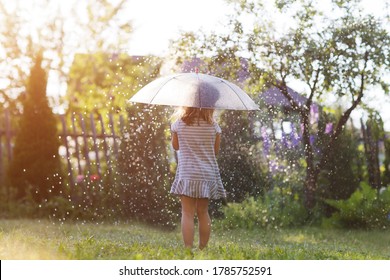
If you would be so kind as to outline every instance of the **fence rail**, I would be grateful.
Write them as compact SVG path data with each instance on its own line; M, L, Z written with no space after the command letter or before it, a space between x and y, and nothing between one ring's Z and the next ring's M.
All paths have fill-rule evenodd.
M85 176L92 175L101 177L104 174L111 174L113 164L118 155L119 151L120 139L123 133L125 122L124 115L107 114L105 120L101 114L93 113L87 115L79 113L67 116L63 115L58 115L60 126L58 135L61 142L59 153L66 166L69 184L73 187L80 176ZM12 159L12 153L16 131L15 127L12 127L12 118L9 111L4 111L0 116L0 184L4 184L6 177L6 169L8 164Z

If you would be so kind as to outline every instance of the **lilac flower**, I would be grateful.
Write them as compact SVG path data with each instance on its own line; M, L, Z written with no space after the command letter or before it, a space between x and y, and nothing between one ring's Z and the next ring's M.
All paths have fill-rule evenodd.
M283 146L287 148L290 148L290 144L287 138L288 138L285 132L283 130L282 135L282 140L281 138Z
M78 174L80 175L77 175L76 179L76 183L82 183L84 179L84 175Z
M328 134L332 133L333 129L333 123L327 123L325 129L325 133Z
M310 144L313 145L315 141L315 135L310 135Z
M261 133L263 140L263 154L266 156L268 156L270 151L270 140L267 132L267 128L263 126L262 128L261 126Z
M282 172L286 171L285 170L285 166L279 163L277 159L274 159L269 161L269 170L272 174L276 174Z
M278 171L279 167L278 162L274 160L271 160L269 163L269 168L271 173L274 174Z
M319 119L319 112L318 105L316 104L312 104L310 107L310 123L313 124L317 123Z
M290 141L291 141L292 147L294 147L300 144L300 138L301 140L300 136L299 136L295 126L294 123L291 122L291 126Z

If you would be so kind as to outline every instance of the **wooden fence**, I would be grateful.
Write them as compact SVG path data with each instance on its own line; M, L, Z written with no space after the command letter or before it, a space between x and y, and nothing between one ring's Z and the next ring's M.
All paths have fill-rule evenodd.
M92 113L87 115L79 113L68 116L58 115L59 123L61 125L59 129L59 135L61 142L60 155L66 167L69 185L73 187L78 181L82 180L87 176L92 176L96 179L112 173L119 154L119 150L120 140L124 132L124 128L127 122L123 115L113 114L109 114L103 118L102 114ZM0 187L5 183L7 165L12 159L12 153L15 134L15 129L11 124L16 121L7 110L2 113L0 111ZM377 160L379 156L378 152L384 156L384 145L385 137L373 156ZM366 152L368 147L365 147Z
M11 128L11 124L10 115L8 111L5 111L3 115L1 116L0 117L0 183L1 185L4 181L5 177L5 162L10 162L12 159L12 144L13 140L12 139L14 136L14 132Z
M95 178L100 178L104 175L112 173L112 168L118 156L119 151L120 139L123 133L125 122L123 115L108 114L104 120L101 114L92 113L88 115L79 113L68 116L58 115L60 126L59 135L61 143L59 152L62 159L65 163L70 186L74 186L76 182L87 176L92 176ZM15 129L12 125L11 115L7 110L0 115L0 184L2 185L5 181L7 164L12 160L12 153L15 133Z

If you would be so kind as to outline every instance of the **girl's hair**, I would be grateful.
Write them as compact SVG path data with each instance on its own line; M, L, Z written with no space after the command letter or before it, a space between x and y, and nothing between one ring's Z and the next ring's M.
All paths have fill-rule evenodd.
M210 124L212 124L214 120L214 109L199 108L189 107L181 107L174 113L173 118L176 119L181 119L187 125L193 125L195 121L201 119L205 121Z

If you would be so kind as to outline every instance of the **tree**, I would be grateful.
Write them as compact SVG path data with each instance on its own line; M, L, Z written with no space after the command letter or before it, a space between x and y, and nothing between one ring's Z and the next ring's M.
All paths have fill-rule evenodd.
M372 112L369 117L365 124L361 121L361 127L364 144L364 148L367 168L368 174L368 181L371 187L375 189L379 189L382 187L380 166L379 155L379 143L384 137L383 121L377 112Z
M23 104L23 113L19 123L19 130L16 136L13 159L9 166L9 177L12 185L16 191L16 198L21 199L25 198L30 194L36 202L41 202L62 192L60 183L61 179L60 162L58 151L60 145L57 133L57 126L55 117L50 107L46 96L47 76L46 72L42 67L42 57L40 53L35 60L35 64L31 69L31 73L27 85L27 92Z
M389 72L390 37L381 20L371 15L364 15L356 1L332 1L332 14L321 13L318 1L274 1L274 10L269 10L269 5L260 0L241 0L228 2L235 4L236 12L229 22L229 30L228 34L203 36L208 43L202 43L209 48L204 51L210 54L226 53L236 57L245 55L251 63L252 69L258 69L252 72L250 84L260 89L263 85L272 85L278 87L291 104L292 109L299 113L302 126L302 142L306 167L306 174L304 191L306 205L309 210L314 207L316 200L315 196L319 175L329 160L329 155L333 152L336 143L352 113L362 102L363 98L372 87L379 85L388 93L388 84L385 79L385 73ZM320 154L315 153L309 136L314 132L310 124L310 112L313 102L320 103L329 98L342 101L345 109L336 123L327 143L323 144ZM300 105L287 91L287 83L298 81L305 86L303 92L307 101ZM273 21L267 20L268 15L277 13L289 19L288 27L278 32ZM195 41L189 48L201 44ZM253 19L251 25L247 24L247 19Z
M67 104L67 114L80 113L90 113L97 112L105 117L109 113L126 113L126 108L128 105L128 99L138 90L154 78L159 73L162 60L156 57L140 56L130 56L125 53L107 53L99 52L91 54L76 54L69 73L67 92L63 99Z
M4 89L0 91L0 101L4 101L3 106L14 112L21 110L22 94L25 90L25 82L29 74L28 71L34 62L35 46L43 47L45 51L43 55L48 64L49 75L57 79L57 88L55 88L57 94L63 93L62 88L66 87L69 69L76 53L95 53L99 51L115 51L124 49L128 46L132 29L127 17L122 14L126 12L127 0L115 1L104 0L96 1L52 1L48 0L32 1L14 0L16 1L0 0L0 67L4 81L6 85Z
M309 3L295 15L299 20L299 26L280 38L266 38L271 40L265 41L257 30L252 35L250 45L257 60L265 60L269 68L270 82L279 87L294 108L300 112L303 129L303 141L306 164L306 180L305 184L306 204L308 208L313 208L315 201L314 195L317 187L318 176L328 161L336 142L343 130L353 110L360 104L369 86L384 83L381 71L388 71L388 62L385 57L389 55L389 34L373 16L362 16L352 17L352 13L333 20L324 29L317 31L312 30L316 13L314 7ZM345 98L349 98L349 104L337 122L329 140L324 146L318 157L314 152L310 139L311 130L309 118L310 114L310 108L314 99L320 100L326 92ZM307 84L308 92L306 104L301 105L296 103L286 90L288 79L297 78ZM352 8L348 2L344 8Z

